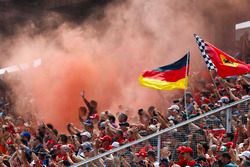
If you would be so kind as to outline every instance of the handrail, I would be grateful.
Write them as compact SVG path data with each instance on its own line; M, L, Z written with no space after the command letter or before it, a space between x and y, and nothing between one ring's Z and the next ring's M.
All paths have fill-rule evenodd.
M231 103L206 113L193 118L185 121L178 124L162 130L153 134L149 135L132 142L126 144L119 147L106 152L90 158L81 162L72 165L72 167L79 167L77 166L88 164L88 163L103 157L121 150L131 146L142 142L155 137L163 134L167 132L175 129L190 123L205 117L216 113L221 111L239 104L247 101L250 100L250 97L248 97Z

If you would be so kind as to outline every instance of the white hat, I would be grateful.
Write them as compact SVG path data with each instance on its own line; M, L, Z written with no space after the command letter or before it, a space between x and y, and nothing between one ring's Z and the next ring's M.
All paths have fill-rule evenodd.
M217 145L211 145L211 150L212 150L216 151L217 149Z
M91 134L89 132L85 131L86 132L83 132L79 135L83 136L87 136L90 140L91 137Z
M220 97L222 98L217 102L222 103L228 103L229 102L229 98L226 96L222 96L224 97Z
M113 142L111 146L114 148L118 148L120 146L119 142Z
M250 158L250 151L245 151L240 154L239 153L239 157L243 157Z
M244 143L240 143L238 147L241 148L245 147L244 146Z
M179 111L180 109L180 107L178 105L174 104L175 105L171 105L168 109L169 110L175 110Z

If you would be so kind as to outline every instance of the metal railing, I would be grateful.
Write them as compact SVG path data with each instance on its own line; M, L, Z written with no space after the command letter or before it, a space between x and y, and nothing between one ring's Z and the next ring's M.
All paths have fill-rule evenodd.
M128 143L119 147L98 155L94 157L89 158L81 162L73 164L72 167L82 166L83 165L88 166L89 163L109 155L138 144L149 140L157 137L157 144L156 148L157 152L157 156L159 159L161 152L160 154L161 144L161 135L165 134L169 132L182 127L186 125L188 125L204 118L218 113L222 111L226 111L226 130L227 132L231 132L231 121L232 119L231 108L242 103L248 102L250 99L250 97L247 97L247 98L236 101L221 107L213 110L206 113L193 118L179 123L178 124L162 130L160 131L144 137L135 141Z

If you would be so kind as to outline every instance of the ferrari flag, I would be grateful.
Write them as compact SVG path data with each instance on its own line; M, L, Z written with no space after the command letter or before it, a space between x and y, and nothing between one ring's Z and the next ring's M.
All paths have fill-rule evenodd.
M160 67L153 70L148 70L144 71L142 75L139 77L139 81L141 85L152 88L162 90L184 89L186 89L188 85L188 80L189 60L190 55L188 52L184 57L172 64Z
M230 56L224 52L220 50L211 44L207 42L207 52L213 62L217 68L217 72L219 76L225 78L223 77L232 76L236 76L248 73L250 72L250 65L240 61Z
M206 42L202 39L198 35L194 34L197 43L201 52L202 56L203 56L209 70L213 70L213 69L217 70L217 74L221 77L234 76L236 76L248 73L250 72L250 65L240 61L230 56L224 52L220 50L211 44L207 42Z

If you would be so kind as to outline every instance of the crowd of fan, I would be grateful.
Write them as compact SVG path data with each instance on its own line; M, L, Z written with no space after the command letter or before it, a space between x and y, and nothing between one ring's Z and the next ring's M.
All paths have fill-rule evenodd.
M248 77L242 76L223 79L216 77L214 83L203 83L203 90L196 90L186 93L186 112L184 109L184 98L174 100L171 106L164 111L159 111L155 106L150 106L147 110L143 109L138 109L138 116L140 121L132 124L127 114L121 112L116 116L109 111L97 112L97 102L93 100L88 101L82 91L81 95L85 105L79 108L79 119L82 124L82 129L78 129L71 123L66 126L70 135L61 134L54 128L52 124L42 124L37 127L30 126L28 122L21 117L16 117L7 110L5 106L6 102L6 98L2 97L0 101L1 110L0 115L0 167L10 166L14 167L19 166L51 166L69 166L73 164L121 146L154 133L205 113L229 103L242 99L250 97L250 82ZM248 114L250 106L248 101L232 108L232 121L231 132L226 131L225 111L219 112L213 115L185 125L161 135L161 142L160 159L157 158L157 145L158 141L157 137L148 140L103 157L89 163L88 166L111 167L179 167L183 167L187 166L194 167L234 167L238 166L245 167L250 166L250 114Z

